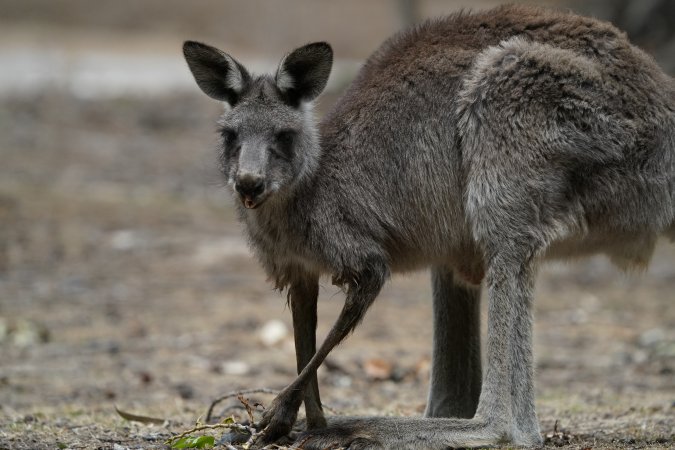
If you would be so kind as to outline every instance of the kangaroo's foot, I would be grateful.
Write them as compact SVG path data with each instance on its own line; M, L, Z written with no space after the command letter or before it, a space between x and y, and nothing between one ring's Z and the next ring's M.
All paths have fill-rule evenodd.
M296 441L296 445L305 450L318 450L343 448L349 450L383 450L387 449L416 450L434 450L457 447L480 447L501 444L509 444L528 447L541 445L542 439L538 430L525 431L517 429L515 423L511 426L502 422L498 423L481 418L467 419L379 417L336 417L328 419L328 427L303 433Z
M260 444L264 445L272 443L289 434L296 420L299 408L303 398L303 391L290 385L277 396L265 411L261 420L255 428L264 429L264 433L259 440Z

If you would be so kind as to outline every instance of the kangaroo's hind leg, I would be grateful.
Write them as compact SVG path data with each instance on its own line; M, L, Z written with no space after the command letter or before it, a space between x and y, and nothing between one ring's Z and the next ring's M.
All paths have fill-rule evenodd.
M480 306L480 288L476 286L467 286L459 282L451 270L443 266L439 266L432 269L432 279L434 322L434 331L431 376L428 401L425 413L425 417L453 417L472 418L475 413L481 389Z

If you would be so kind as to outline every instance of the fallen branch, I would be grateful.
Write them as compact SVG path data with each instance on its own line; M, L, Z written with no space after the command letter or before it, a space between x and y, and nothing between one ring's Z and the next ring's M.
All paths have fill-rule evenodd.
M211 421L214 409L217 404L227 399L236 397L238 398L244 395L255 394L261 393L262 394L278 395L281 391L269 388L260 388L256 389L253 389L237 391L233 391L226 394L213 400L208 409L205 420L207 423ZM335 415L341 414L336 409L322 403L322 408ZM249 410L246 406L247 403L242 402L247 411L248 414L251 415Z
M213 400L207 412L205 421L206 420L207 424L212 418L213 410L217 404L227 399L236 397L240 397L244 395L255 394L261 393L264 394L277 395L280 391L272 389L266 388L260 388L258 389L254 389L238 391L234 391L226 394Z

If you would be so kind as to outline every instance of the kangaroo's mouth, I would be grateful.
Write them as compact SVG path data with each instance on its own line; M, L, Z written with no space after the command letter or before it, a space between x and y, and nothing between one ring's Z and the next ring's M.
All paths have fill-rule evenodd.
M247 209L255 209L264 203L267 198L267 195L260 196L256 197L247 196L243 195L244 196L240 196L243 206Z

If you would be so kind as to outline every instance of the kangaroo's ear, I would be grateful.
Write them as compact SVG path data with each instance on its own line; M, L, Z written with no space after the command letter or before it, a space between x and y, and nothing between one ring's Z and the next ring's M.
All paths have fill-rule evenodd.
M277 71L275 79L277 87L284 93L292 104L314 100L324 89L330 74L333 60L333 52L329 44L322 42L317 42L306 45L295 50L286 56L282 61Z
M190 69L198 85L203 92L214 99L226 102L233 106L239 101L242 93L250 82L251 78L246 69L231 56L213 47L195 41L186 41L183 45L183 53Z

